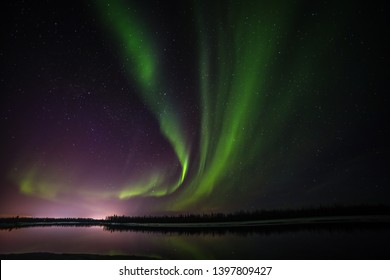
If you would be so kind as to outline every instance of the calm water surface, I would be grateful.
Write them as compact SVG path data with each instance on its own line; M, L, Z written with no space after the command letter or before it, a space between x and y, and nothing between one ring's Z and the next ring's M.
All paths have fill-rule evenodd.
M223 235L203 234L189 235L173 233L145 232L135 231L110 232L97 227L36 227L15 229L11 231L0 230L0 254L40 252L115 255L128 255L144 257L152 257L166 259L329 259L390 259L390 230L372 230L332 231L322 230L312 231L308 230L259 233L252 233L245 235L232 233Z

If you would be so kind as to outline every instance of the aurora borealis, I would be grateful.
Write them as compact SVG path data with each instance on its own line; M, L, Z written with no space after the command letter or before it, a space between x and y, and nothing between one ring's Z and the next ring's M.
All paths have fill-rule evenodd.
M333 1L173 1L37 1L27 4L21 1L4 4L0 51L1 66L0 165L0 215L100 217L115 214L147 214L151 213L228 211L344 204L389 203L388 154L388 104L385 62L387 55L385 40L387 21L384 6Z

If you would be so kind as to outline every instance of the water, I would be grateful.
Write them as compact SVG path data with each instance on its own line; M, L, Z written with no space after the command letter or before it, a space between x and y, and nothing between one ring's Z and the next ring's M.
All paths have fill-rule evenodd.
M74 254L125 255L143 258L149 257L161 259L390 259L389 229L341 230L306 230L259 232L254 232L246 234L231 233L221 234L206 233L196 234L187 234L156 232L128 231L109 231L97 226L90 227L34 227L9 230L0 230L0 254L42 252Z

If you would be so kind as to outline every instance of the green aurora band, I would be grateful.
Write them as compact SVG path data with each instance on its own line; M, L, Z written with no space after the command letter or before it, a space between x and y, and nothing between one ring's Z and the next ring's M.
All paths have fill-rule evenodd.
M244 168L258 160L267 139L261 136L262 127L272 125L276 131L279 125L270 121L279 115L287 116L289 108L280 103L278 112L266 112L273 115L264 116L265 86L272 58L275 54L278 35L285 24L287 15L280 15L281 3L266 7L259 1L243 2L220 2L203 7L197 4L199 42L199 72L201 112L199 162L191 162L191 166L197 170L195 176L186 182L176 199L175 203L169 202L169 208L179 210L195 204L210 195L217 187L222 185L226 188L235 188L238 182L228 175L236 171ZM120 194L120 198L155 195L162 196L173 192L182 186L188 170L190 156L188 143L172 104L160 95L160 87L157 51L153 48L158 44L152 42L146 29L139 20L136 15L115 1L108 5L104 0L100 7L109 26L119 39L123 55L128 62L128 68L131 75L138 82L142 96L160 123L161 131L172 145L182 166L181 177L174 186L157 193L150 193L151 188L165 180L156 180L156 176L152 176L150 181L135 187L131 185ZM214 18L203 18L206 10L214 9ZM208 28L211 24L216 26L216 31L210 32ZM289 98L285 95L284 100L287 106ZM282 11L288 11L288 7L284 7Z
M264 139L258 133L265 124L262 108L265 92L264 84L267 78L268 65L274 54L277 35L282 23L275 19L271 8L263 9L263 4L259 1L249 1L244 3L236 2L226 2L226 6L215 6L214 19L202 17L210 6L199 8L200 21L198 21L200 58L200 81L201 107L200 161L197 176L191 183L185 196L179 200L177 205L179 209L195 203L211 194L215 187L223 185L224 189L229 192L228 188L235 188L241 184L228 175L243 169L243 165L249 165L258 159L259 149L263 147ZM211 25L216 27L216 31L211 32L206 28ZM278 19L285 18L279 14Z
M153 46L155 45L147 35L145 28L138 19L136 14L125 6L121 5L120 1L115 1L108 3L105 1L98 1L100 10L107 25L116 36L121 46L121 51L127 67L133 78L138 84L139 90L145 103L146 103L159 121L161 132L168 140L172 146L181 165L181 175L175 184L168 184L162 174L154 174L142 184L135 186L132 183L121 191L119 195L121 199L139 196L161 196L169 194L175 191L183 182L186 176L188 170L189 156L189 146L183 133L182 125L174 111L168 96L162 92L164 92L160 85L158 63L158 59L157 52Z

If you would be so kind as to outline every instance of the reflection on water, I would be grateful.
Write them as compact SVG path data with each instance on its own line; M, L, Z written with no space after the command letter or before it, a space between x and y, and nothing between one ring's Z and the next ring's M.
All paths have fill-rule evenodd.
M95 254L112 255L127 255L168 259L388 259L390 255L390 244L388 240L390 230L385 228L367 228L363 230L351 229L343 229L327 230L323 228L270 231L253 231L243 234L228 232L223 233L213 232L208 233L200 232L193 234L170 231L163 232L151 231L121 231L105 230L101 227L94 226L90 227L36 227L22 228L10 231L0 230L0 254L38 252Z

